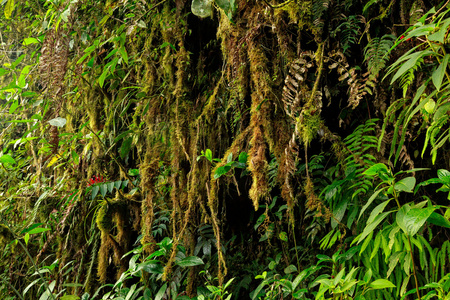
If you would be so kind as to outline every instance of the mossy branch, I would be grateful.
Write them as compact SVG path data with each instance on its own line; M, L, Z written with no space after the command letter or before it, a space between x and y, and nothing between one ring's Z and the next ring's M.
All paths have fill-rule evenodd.
M310 98L305 106L310 108L315 97L315 95L319 87L319 85L321 78L323 70L323 66L324 58L323 60L325 46L324 48L324 42L323 42L319 44L316 57L316 61L318 62L318 71L316 79L313 88L311 92Z
M273 9L275 9L280 8L289 4L292 0L288 0L280 4L276 5L274 5L268 2L268 0L264 0L264 1L267 5Z

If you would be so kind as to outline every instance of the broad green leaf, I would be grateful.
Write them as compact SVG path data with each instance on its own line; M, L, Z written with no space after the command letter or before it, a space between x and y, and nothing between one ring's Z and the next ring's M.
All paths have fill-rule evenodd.
M122 181L118 180L120 181L116 181L114 182L114 186L118 191L120 189L122 185Z
M370 256L370 262L376 256L380 247L381 242L382 238L382 234L377 234L375 239L374 244L371 255Z
M204 264L203 260L200 258L196 256L189 256L191 257L187 257L176 262L176 264L182 267L188 267L200 265Z
M122 58L125 62L127 65L128 63L128 55L126 51L125 47L120 47L119 50L120 53Z
M58 127L62 127L66 124L67 120L66 119L61 117L56 117L58 118L55 118L47 122L50 124L50 125Z
M12 156L8 154L3 154L5 155L0 156L0 162L3 163L16 164L16 162Z
M19 104L18 100L14 100L11 105L9 111L10 114L13 114L19 106Z
M39 43L39 40L35 38L25 38L23 42L23 45L26 45L24 46L32 44Z
M439 30L428 36L428 40L438 42L442 44L444 44L444 40L446 35L448 31L448 27L450 23L450 19L446 19L443 23L439 25Z
M27 233L29 234L32 235L30 234L35 234L43 232L48 231L51 229L49 228L35 228L31 230Z
M125 300L131 300L134 295L134 294L136 290L136 284L132 285L128 292L126 297Z
M62 300L79 300L80 298L79 296L75 295L65 295L60 298Z
M333 229L338 225L338 222L342 222L341 221L347 209L348 202L348 198L344 200L339 202L337 206L334 210L333 213L334 217L332 218L331 219L331 225Z
M2 76L10 72L7 71L9 70L3 69L5 68L0 68L0 76Z
M396 215L396 219L397 223L402 230L406 233L407 231L405 220L406 215L409 211L411 209L409 205L407 204L406 204L399 209Z
M166 283L158 290L157 294L156 294L154 299L157 300L161 300L163 297L166 291L167 287L167 283Z
M447 228L450 228L450 221L439 213L433 212L429 217L427 220L428 222L433 224L436 225Z
M297 267L294 265L290 265L284 269L284 273L286 274L290 274L296 272L297 272Z
M92 51L90 52L85 53L79 60L78 60L76 64L80 64L81 63L90 55Z
M27 83L26 80L31 68L31 65L26 65L22 70L20 75L17 81L18 86L22 89L26 87Z
M94 200L97 195L99 191L99 186L97 185L93 185L92 187L91 200Z
M447 66L450 55L448 54L446 54L442 62L440 63L438 68L433 72L432 77L432 81L437 90L439 91L441 87L443 79L447 69Z
M368 246L372 240L373 234L374 232L373 231L368 234L368 235L365 239L361 246L360 251L360 257L364 252L365 250Z
M450 183L450 172L448 170L444 169L439 169L437 172L438 177L442 182L443 183Z
M380 279L373 281L369 286L374 289L380 289L396 287L393 283L386 279Z
M368 269L364 275L363 280L366 283L368 283L371 278L372 278L373 272L371 268L369 269Z
M212 16L212 1L210 0L193 0L191 4L191 10L193 14L201 18L204 18Z
M359 216L358 219L359 220L361 216L362 216L364 212L377 197L379 194L383 189L377 189L379 190L375 191L362 208Z
M300 283L306 278L309 276L311 269L315 268L315 266L310 268L309 268L302 271L297 276L293 281L293 282L292 286L294 290L295 290Z
M233 155L234 154L230 153L227 158L227 164L231 162L233 159Z
M15 3L14 5L14 0L8 0L5 6L4 13L6 19L10 19L13 11L14 11Z
M381 172L386 173L390 172L389 171L387 167L384 163L378 163L368 168L365 172L364 170L363 174L369 176L374 176L380 173Z
M436 102L432 99L430 98L426 103L424 106L425 109L427 113L431 114L432 112L433 114L436 104Z
M133 176L138 176L139 174L139 169L131 169L128 171L128 175Z
M133 139L132 137L129 137L124 140L120 149L120 157L123 159L127 156L131 148Z
M105 197L107 193L107 190L108 188L106 183L101 183L103 184L99 185L100 192L103 198L104 197Z
M406 177L408 178L404 178L394 184L394 189L397 191L402 191L410 193L412 193L415 185L416 181L415 177Z
M427 35L431 32L436 28L436 24L432 23L433 24L427 24L417 27L412 30L408 32L408 34L405 38L405 39L409 39L409 38L422 36Z
M42 279L40 278L38 278L32 282L24 289L22 294L24 295L22 296L25 296L29 289L32 287Z
M389 199L385 201L376 206L372 211L367 221L367 225L368 224L372 223L377 216L384 211L385 208L390 201L390 199Z
M396 217L397 223L404 232L409 236L414 236L434 211L436 209L435 207L419 208L408 209L409 207L408 205L404 205L397 213Z
M11 68L14 69L20 64L25 57L27 55L23 54L17 58L11 65Z
M115 143L122 139L127 135L133 131L131 130L127 130L127 131L120 133L114 140Z
M74 164L77 165L79 164L79 156L76 151L72 150L71 153L73 161Z
M405 73L412 68L416 66L417 61L422 57L434 54L434 52L428 50L424 50L422 51L416 52L409 55L408 60L404 63L401 66L393 77L390 83L392 84Z
M107 76L110 72L109 73L109 68L105 68L100 76L98 80L100 87L103 88L104 82Z
M247 152L242 152L239 154L238 161L241 163L246 164L247 162L248 156Z
M228 169L226 165L221 167L220 167L219 166L216 170L214 174L214 179L217 179L221 177L221 176L225 174L230 170L230 166L228 166Z
M205 157L212 163L212 151L210 149L206 149L205 153Z
M340 281L343 277L345 273L345 267L340 270L340 271L335 277L333 281L333 285L336 286L338 285Z
M392 212L384 212L376 217L373 222L369 224L364 228L363 232L358 239L358 244L365 239L365 237L375 230L375 228Z
M348 290L358 283L358 280L354 279L352 279L348 281L343 281L345 282L339 289L340 292L342 293Z
M163 274L164 270L162 265L157 261L154 260L150 262L146 262L139 264L139 268L146 272L154 274Z

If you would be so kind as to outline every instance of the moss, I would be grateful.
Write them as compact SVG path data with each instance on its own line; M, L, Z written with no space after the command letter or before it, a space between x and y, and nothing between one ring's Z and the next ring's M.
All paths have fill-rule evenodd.
M117 268L116 276L119 277L127 268L126 263L120 259L125 253L130 245L130 217L129 210L132 210L133 204L129 199L121 198L120 194L117 194L115 199L103 201L100 208L97 212L96 223L101 233L101 243L98 255L98 266L97 273L101 282L105 283L108 278L109 257L112 256L114 264Z
M311 178L307 176L306 182L304 187L305 191L305 194L307 198L306 206L309 210L314 211L316 211L316 217L321 217L327 222L329 222L331 217L332 217L332 213L330 211L324 204L320 198L316 196L314 189L314 185Z
M252 179L253 181L249 193L250 198L253 202L254 207L256 212L259 207L259 203L260 199L267 197L269 193L269 190L267 176L268 164L266 158L266 148L262 134L262 131L260 127L253 128L253 136L250 142L251 149L248 154L248 168L252 175Z
M302 111L302 115L298 118L297 123L297 127L300 133L302 141L307 148L312 140L316 138L320 128L323 126L323 122L321 118L319 113L314 109L310 110Z
M312 1L291 1L290 3L280 8L275 10L275 14L287 13L291 22L295 22L298 26L300 31L303 27L309 28L313 28L312 11L311 12L312 5Z

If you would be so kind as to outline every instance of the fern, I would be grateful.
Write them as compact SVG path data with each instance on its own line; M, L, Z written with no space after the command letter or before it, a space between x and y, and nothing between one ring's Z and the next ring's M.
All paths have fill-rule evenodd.
M340 41L343 50L343 54L349 56L351 53L350 49L352 45L356 44L358 40L360 33L360 20L354 15L350 15L347 20L339 25L330 35L335 36L338 32L342 32L338 35L340 36Z
M370 153L377 148L378 139L375 135L375 128L377 119L369 119L366 123L359 126L354 130L354 132L344 139L344 154L345 158L342 164L347 173L355 172L355 184L349 188L355 189L351 198L354 198L362 193L366 193L372 186L371 181L365 179L362 173L369 167L376 163L376 158Z
M415 71L417 71L417 70L423 62L423 58L419 58L421 59L418 59L416 64L402 75L400 79L400 85L403 91L403 97L406 97L406 93L409 87L412 83L415 77Z
M380 38L373 38L365 48L364 51L364 62L367 62L368 68L368 73L365 85L366 85L365 90L370 94L372 94L372 90L375 86L375 83L380 71L386 66L386 63L389 59L389 54L390 50L394 44L395 36L388 34L390 35L385 35Z
M324 24L324 20L323 16L326 10L328 9L330 2L329 0L313 0L312 9L314 24L320 33L322 31Z

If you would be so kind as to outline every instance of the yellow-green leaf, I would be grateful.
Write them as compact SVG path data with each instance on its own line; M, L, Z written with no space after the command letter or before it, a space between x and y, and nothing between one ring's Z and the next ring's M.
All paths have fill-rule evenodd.
M4 13L6 18L9 19L11 18L12 13L14 10L14 5L15 7L14 0L8 0L8 1L5 6Z
M433 72L432 77L432 81L437 90L439 91L442 84L443 79L446 71L448 62L450 55L448 54L446 54L443 60L437 69Z
M431 112L432 114L435 108L436 104L436 102L432 99L430 98L426 104L425 103L424 107L427 113L431 114Z
M396 286L393 283L386 279L379 279L377 280L376 280L370 284L370 287L374 289L378 289L391 288Z

